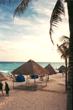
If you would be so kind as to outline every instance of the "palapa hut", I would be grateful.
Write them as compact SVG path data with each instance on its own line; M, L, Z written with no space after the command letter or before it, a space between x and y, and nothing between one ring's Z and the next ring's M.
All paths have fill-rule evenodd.
M58 69L59 73L61 73L65 72L66 67L63 65L61 65Z
M19 74L26 75L28 76L29 74L30 76L34 75L38 76L37 75L41 78L47 74L49 74L49 72L44 68L34 61L32 60L30 60L28 61L20 66L20 67L17 68L11 72L14 76L17 75L21 75ZM36 79L34 76L33 80L34 78L34 82L35 84L35 79Z
M49 71L49 75L57 74L56 73L56 72L53 67L49 64L44 68Z
M1 71L0 74L0 81L4 81L8 79L2 74L2 73Z
M30 60L28 61L22 65L11 72L13 75L17 75L21 74L26 75L30 75L35 74L39 76L44 76L45 74L49 74L49 72L44 68L34 61L32 60Z

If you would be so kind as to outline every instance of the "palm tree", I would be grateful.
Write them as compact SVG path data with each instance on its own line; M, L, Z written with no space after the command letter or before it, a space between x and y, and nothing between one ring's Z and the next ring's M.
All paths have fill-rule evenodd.
M72 105L73 99L73 94L72 96L73 92L73 81L72 83L73 77L73 10L72 12L73 8L73 0L65 0L65 1L67 4L68 11L69 21L69 28L70 32L69 47L69 67L68 76L68 80L67 95L67 110L72 110L73 108L73 103ZM57 0L57 2L53 11L52 14L50 21L50 36L53 43L52 37L53 27L54 26L56 26L58 21L61 21L62 20L60 15L65 13L64 12L63 0Z
M67 1L68 10L69 18L69 23L70 31L70 35L69 48L70 53L69 58L69 66L68 79L68 93L67 97L68 101L67 101L68 103L67 106L68 104L67 109L68 110L72 110L73 108L73 103L72 105L73 99L72 95L73 97L72 93L73 95L73 10L72 12L73 8L73 0L69 0L71 1Z
M64 40L64 41L61 45L58 45L57 43L58 51L60 51L61 55L61 59L62 57L65 61L65 68L66 66L65 73L65 89L67 92L67 85L68 73L67 75L68 69L68 63L69 51L69 42ZM65 39L65 37L68 41L69 39L64 36L62 37Z

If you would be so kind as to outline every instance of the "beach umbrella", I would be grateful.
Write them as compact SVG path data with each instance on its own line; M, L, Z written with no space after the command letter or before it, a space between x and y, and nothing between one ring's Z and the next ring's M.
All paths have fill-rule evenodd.
M4 81L8 79L2 74L4 73L0 72L0 81Z
M44 76L47 74L49 74L49 72L44 68L34 61L32 60L30 60L26 62L11 72L13 76L19 75L21 73L24 75L28 75L26 76L31 75L32 75L36 73L37 76L38 74L38 77L41 76L43 77ZM34 78L34 82L35 84L35 80Z
M59 72L60 73L66 72L65 71L66 67L63 65L62 65L58 68Z
M44 68L34 61L32 60L30 60L28 61L14 70L11 72L13 75L17 75L21 73L23 73L23 75L31 75L35 73L39 76L45 76L45 74L49 74L49 72Z
M52 66L53 65L48 64L45 68L48 72L49 70L49 75L57 74L56 73L56 72Z

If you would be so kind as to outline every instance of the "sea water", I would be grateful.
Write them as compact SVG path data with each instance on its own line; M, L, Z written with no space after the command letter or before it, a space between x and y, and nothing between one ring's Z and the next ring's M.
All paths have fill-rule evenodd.
M0 72L4 72L2 73L7 74L11 73L11 71L12 71L20 66L26 62L0 62ZM37 62L40 66L45 67L49 64L53 65L52 66L55 70L61 66L61 65L65 65L64 64L63 62Z

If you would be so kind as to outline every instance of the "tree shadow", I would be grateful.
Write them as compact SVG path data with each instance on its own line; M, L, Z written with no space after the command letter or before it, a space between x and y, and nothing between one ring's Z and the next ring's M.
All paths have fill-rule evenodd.
M41 85L43 84L37 85L39 84L35 84L31 85L23 85L15 86L14 89L17 90L22 90L31 91L35 91L43 89L43 88L47 86L45 85Z
M44 92L48 92L61 94L66 94L66 91L62 91L52 90L41 89L40 91Z
M33 85L29 86L25 85L22 85L14 87L14 89L19 90L23 90L32 91L36 91L37 89L37 85Z

